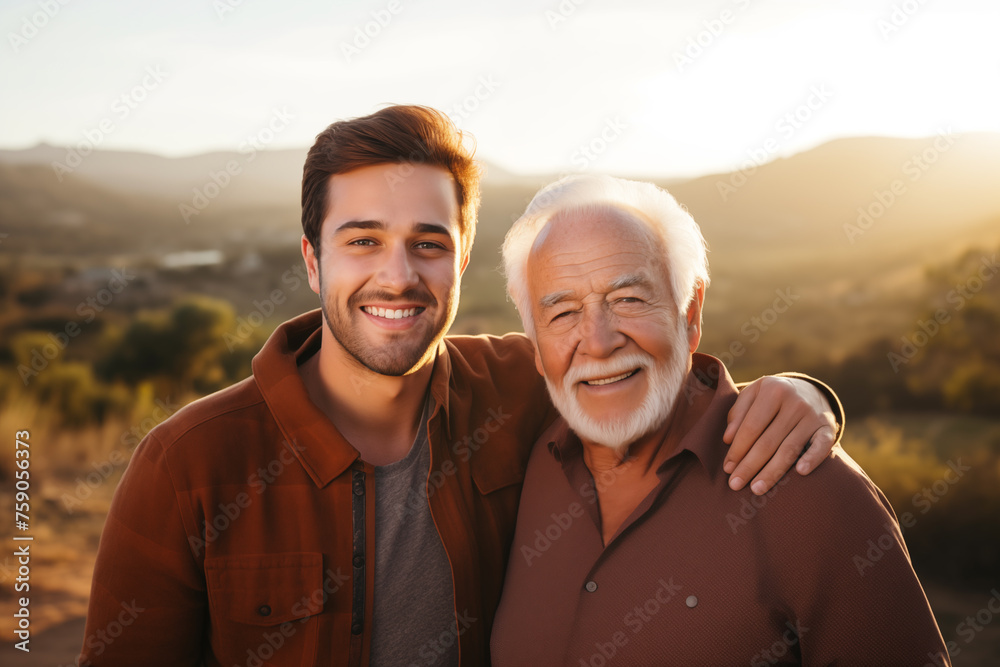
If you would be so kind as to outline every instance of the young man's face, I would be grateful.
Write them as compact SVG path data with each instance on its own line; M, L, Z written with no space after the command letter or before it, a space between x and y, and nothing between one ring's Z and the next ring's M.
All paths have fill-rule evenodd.
M433 351L454 320L459 300L460 278L469 257L463 254L459 223L460 214L453 177L446 169L418 164L387 164L366 167L331 177L328 192L328 209L321 228L319 257L304 237L303 250L312 289L320 295L324 318L331 334L343 349L364 366L382 375L400 376L415 371L433 358Z

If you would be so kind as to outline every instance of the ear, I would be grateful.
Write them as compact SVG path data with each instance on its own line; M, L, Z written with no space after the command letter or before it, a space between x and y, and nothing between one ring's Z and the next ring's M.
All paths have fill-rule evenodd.
M694 353L697 349L700 342L702 330L702 312L705 294L705 284L700 280L693 296L686 315L686 330L689 347L689 352Z
M543 377L545 376L544 370L538 348L533 342L534 351L535 365L537 370L539 374Z
M469 263L470 258L471 254L471 251L466 251L462 258L461 262L460 271L460 277L463 275Z
M310 288L318 295L320 292L319 267L319 259L316 254L315 250L304 234L301 239L301 250L307 271Z

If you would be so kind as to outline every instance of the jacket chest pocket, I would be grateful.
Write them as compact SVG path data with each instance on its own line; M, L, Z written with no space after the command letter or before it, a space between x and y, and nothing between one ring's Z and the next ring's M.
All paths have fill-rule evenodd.
M211 628L209 640L216 658L223 664L281 667L312 665L316 657L318 620L314 617L323 610L324 592L322 577L322 553L278 553L277 554L229 556L205 559L205 570L210 606Z

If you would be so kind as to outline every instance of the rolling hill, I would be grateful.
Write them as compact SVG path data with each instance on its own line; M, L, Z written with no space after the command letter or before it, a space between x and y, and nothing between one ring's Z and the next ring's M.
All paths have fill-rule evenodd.
M979 133L920 138L855 137L830 141L811 150L735 172L681 181L661 181L698 220L710 245L713 283L706 306L706 321L715 323L721 345L734 338L742 323L766 306L775 289L793 289L804 297L797 309L827 324L809 333L815 344L838 351L871 328L890 331L906 325L913 309L926 300L924 278L927 267L949 262L971 247L994 247L1000 238L1000 135ZM154 264L167 252L218 249L231 261L263 251L279 251L285 264L295 257L299 234L299 183L305 150L213 153L176 158L137 153L98 150L83 158L72 173L57 173L51 163L67 161L67 148L42 145L23 150L0 150L0 217L6 237L0 247L21 261L95 263L124 256ZM498 250L504 234L538 187L552 179L544 175L521 176L487 163L478 238L470 270L465 274L461 331L500 331L519 326L512 309L504 302ZM846 343L844 318L856 325Z

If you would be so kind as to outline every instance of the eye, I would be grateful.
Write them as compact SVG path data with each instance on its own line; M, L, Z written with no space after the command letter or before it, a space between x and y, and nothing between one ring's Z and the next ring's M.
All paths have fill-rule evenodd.
M415 249L426 250L445 250L446 248L441 244L436 242L428 241L422 241L415 244Z
M620 303L631 304L635 304L642 303L641 299L637 297L623 297L616 300Z
M349 241L348 245L367 247L376 245L375 241L371 239L355 239L357 240Z
M552 317L550 321L551 322L555 321L559 319L577 312L578 311L568 310L559 313Z

